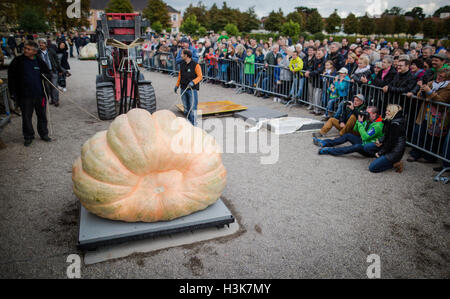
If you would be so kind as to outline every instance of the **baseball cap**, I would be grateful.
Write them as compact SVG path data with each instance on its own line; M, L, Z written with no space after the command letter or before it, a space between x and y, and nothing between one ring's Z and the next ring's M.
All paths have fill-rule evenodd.
M343 67L337 72L339 73L343 73L348 74L348 70L344 67Z
M447 60L447 56L445 54L441 53L438 53L431 56L433 58L438 58L442 60Z
M357 94L355 97L359 98L361 101L365 102L365 98L364 95L360 94Z
M185 37L184 36L181 40L181 43L189 43L189 39Z

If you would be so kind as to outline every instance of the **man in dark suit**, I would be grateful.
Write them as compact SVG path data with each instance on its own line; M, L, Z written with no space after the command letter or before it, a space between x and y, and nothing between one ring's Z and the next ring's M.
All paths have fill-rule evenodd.
M24 145L29 146L34 138L34 132L32 122L33 111L35 111L37 116L37 129L41 139L47 142L51 141L48 135L46 112L46 102L43 84L43 76L50 76L50 71L44 61L37 55L39 46L33 41L27 41L24 46L24 51L23 55L17 56L11 63L8 69L8 86L12 99L18 103L22 112L22 123L23 135L25 140Z

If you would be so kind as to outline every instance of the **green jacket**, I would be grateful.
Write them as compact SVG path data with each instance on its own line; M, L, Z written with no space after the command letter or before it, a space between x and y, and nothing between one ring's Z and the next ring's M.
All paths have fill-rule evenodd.
M255 74L255 64L254 66L255 60L255 56L253 53L251 56L247 56L245 57L245 61L244 74Z
M363 142L363 146L369 143L373 143L378 139L380 139L383 135L383 128L384 124L381 116L373 122L368 123L367 121L361 122L357 121L354 127L355 131L359 132L360 135Z

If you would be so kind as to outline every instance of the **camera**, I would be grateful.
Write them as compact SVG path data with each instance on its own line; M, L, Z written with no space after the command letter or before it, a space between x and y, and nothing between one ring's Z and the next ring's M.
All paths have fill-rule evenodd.
M346 101L346 106L350 106L353 102L351 101Z
M369 113L366 111L359 111L361 112L357 113L365 118L368 118L369 117Z

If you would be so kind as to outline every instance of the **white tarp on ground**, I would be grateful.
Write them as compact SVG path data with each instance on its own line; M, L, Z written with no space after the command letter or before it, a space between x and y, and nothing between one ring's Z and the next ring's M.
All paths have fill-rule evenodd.
M281 117L283 118L278 118L262 120L257 123L254 127L248 129L246 132L254 132L258 131L262 126L269 130L278 135L289 134L299 131L308 131L320 129L322 127L323 123L314 119L293 117Z
M97 46L97 44L95 43L90 43L88 44L82 48L80 54L81 58L96 58L98 53Z

